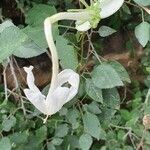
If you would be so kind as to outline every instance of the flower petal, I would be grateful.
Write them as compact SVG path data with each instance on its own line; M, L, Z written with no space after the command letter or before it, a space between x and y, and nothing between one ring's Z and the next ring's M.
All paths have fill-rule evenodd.
M39 93L35 92L32 90L28 89L24 89L24 92L27 98L27 100L28 98L30 102L40 111L45 114L47 114L46 103L45 98L46 100L45 96L40 93L42 92Z
M24 92L26 96L30 101L38 110L47 115L51 115L54 114L62 108L62 106L70 100L77 94L79 85L79 75L72 70L70 69L66 69L59 73L57 77L54 90L48 93L47 98L43 95L34 83L34 76L32 72L33 66L28 67L24 67L24 69L27 73L27 81L29 89L24 89ZM63 87L63 83L64 85L67 81L69 83L71 87Z
M48 114L52 114L51 115L55 113L61 109L63 105L69 101L77 94L79 85L79 75L72 70L70 69L66 69L64 70L58 74L55 85L55 89L50 94L49 92L46 100L46 101L48 108ZM70 87L63 87L63 83L64 84L68 82L70 85Z
M47 97L46 101L47 109L47 114L50 115L54 114L59 111L66 102L66 100L68 96L69 92L69 88L63 87L57 87L59 88L55 89L55 91L48 96Z
M80 21L76 21L76 27L75 27L77 30L82 32L85 31L89 30L91 27L90 22L88 21L82 22Z
M65 83L68 82L71 86L69 89L69 93L67 98L66 101L67 102L70 100L77 94L79 86L79 74L78 74L72 70L70 69L66 69L64 70L58 74L58 75L56 83L56 87L61 86Z
M37 87L34 82L35 80L32 70L33 70L33 66L28 66L30 67L24 67L24 69L27 74L27 82L29 89L31 89L35 92L40 92L40 91Z
M46 97L42 94L35 84L34 82L35 80L32 70L33 70L33 66L28 66L30 67L24 67L25 72L26 70L27 76L27 82L29 89L24 89L24 92L26 96L35 107L42 112L42 113L47 114L46 105L46 100L45 102Z
M101 10L100 15L102 19L105 18L109 17L110 16L120 9L120 8L123 4L124 0L100 0L100 6Z

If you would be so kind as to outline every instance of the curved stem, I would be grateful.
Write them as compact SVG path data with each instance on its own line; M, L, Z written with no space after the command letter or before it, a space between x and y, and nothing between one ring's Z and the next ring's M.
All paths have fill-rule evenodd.
M91 17L90 16L87 11L84 11L80 12L62 12L54 15L45 19L44 24L44 30L47 42L51 53L52 59L52 76L50 88L48 94L48 95L54 90L55 86L56 79L59 72L59 67L58 56L55 44L53 39L52 30L52 24L60 20L87 20Z

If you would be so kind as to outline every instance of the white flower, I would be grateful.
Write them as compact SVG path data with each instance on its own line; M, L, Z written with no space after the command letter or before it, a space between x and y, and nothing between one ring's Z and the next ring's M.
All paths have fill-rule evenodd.
M120 8L123 4L124 0L100 0L100 6L101 10L100 13L101 19L107 18L108 17L112 15L120 9Z
M87 21L83 23L82 21L76 21L76 29L79 31L86 31L90 29L91 27L90 23L91 22Z
M66 69L59 73L59 64L57 50L53 39L52 30L52 24L60 20L75 20L76 22L76 26L77 30L82 31L86 31L92 27L92 28L96 28L100 20L109 16L116 12L122 5L124 0L106 0L100 1L96 0L91 3L91 6L85 6L88 7L84 10L79 11L75 12L62 12L54 15L45 19L44 24L44 29L46 38L52 58L52 76L50 88L47 96L44 96L37 87L34 82L34 76L32 72L33 66L28 67L24 67L25 72L26 70L27 76L27 80L28 88L23 90L26 96L35 107L43 113L47 115L51 115L54 114L61 109L63 105L69 101L77 94L79 86L79 75L72 70L70 69ZM64 84L69 84L69 87L64 86ZM84 0L81 1L86 5Z
M61 109L63 105L69 101L77 94L79 85L79 75L72 70L70 69L66 69L59 73L57 76L56 82L55 82L53 91L50 91L47 96L47 97L43 95L37 87L34 82L34 76L32 72L33 66L29 66L31 67L24 67L25 72L26 70L27 76L27 83L29 88L23 90L26 96L30 101L38 110L47 115L51 115L56 113L57 112ZM65 83L70 85L69 86L69 87L64 86Z
M82 20L79 18L85 18L80 14L87 16L86 12L85 14L81 13L82 14L70 13L63 12L54 15L45 19L44 24L44 30L49 49L51 53L52 63L52 75L50 87L47 96L43 95L37 87L34 82L34 76L32 72L33 66L28 67L24 67L25 72L26 70L27 76L27 83L29 88L23 90L26 96L35 107L40 111L48 116L49 115L55 114L57 112L61 109L63 105L69 101L77 94L79 86L79 75L72 70L70 69L66 69L59 73L59 63L57 51L53 38L52 31L52 24L60 20L67 19L78 20ZM69 86L64 86L69 83ZM44 122L46 121L45 119Z
M120 9L120 8L123 4L124 0L100 0L96 2L92 5L85 9L86 11L87 9L87 12L91 13L91 11L95 12L96 13L92 13L91 16L93 15L94 16L94 20L92 16L91 19L91 20L80 21L76 21L76 29L79 31L86 31L88 30L93 27L94 29L97 25L101 18L102 19L106 18L112 15ZM97 6L98 5L99 12L99 16L98 18L98 13ZM94 28L93 26L93 25L92 25L95 20L96 26L94 23ZM89 7L90 9L90 11L89 11ZM99 21L98 20L99 18Z

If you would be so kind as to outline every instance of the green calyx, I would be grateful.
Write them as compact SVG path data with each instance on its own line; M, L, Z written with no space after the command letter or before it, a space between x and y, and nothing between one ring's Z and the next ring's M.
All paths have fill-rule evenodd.
M99 1L94 1L96 2L92 2L91 5L86 8L86 12L87 10L90 15L90 20L87 21L89 21L92 28L96 28L101 19L100 14L100 5Z
M91 1L90 7L85 1L86 0L80 0L80 1L85 7L85 9L78 9L68 10L70 13L70 11L73 12L88 12L86 13L90 15L86 15L91 17L89 17L84 19L85 20L80 20L80 22L81 24L87 21L89 21L89 22L91 26L91 28L96 28L101 19L100 14L101 9L100 11L100 5L99 0L95 0Z

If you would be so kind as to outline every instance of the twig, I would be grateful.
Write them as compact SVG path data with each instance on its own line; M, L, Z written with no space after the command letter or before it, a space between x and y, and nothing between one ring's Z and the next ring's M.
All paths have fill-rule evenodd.
M4 85L5 97L6 102L8 99L7 86L6 74L6 70L7 66L5 67L4 68L3 75L4 81Z

